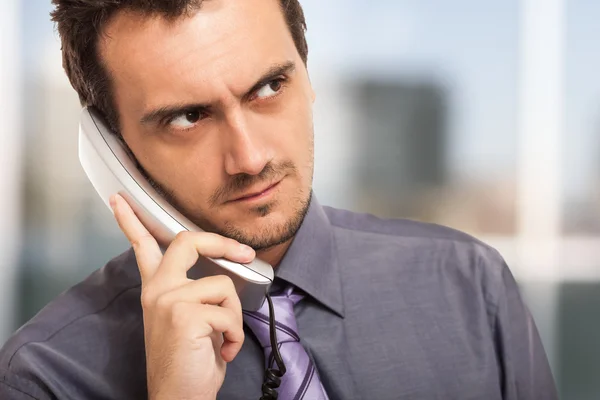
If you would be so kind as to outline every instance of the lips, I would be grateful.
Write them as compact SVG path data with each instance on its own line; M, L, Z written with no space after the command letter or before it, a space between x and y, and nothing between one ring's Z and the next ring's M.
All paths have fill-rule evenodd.
M259 190L250 192L232 200L231 199L232 202L245 200L248 199L259 196L270 190L276 186L281 182L279 181L276 182L271 184L270 185Z

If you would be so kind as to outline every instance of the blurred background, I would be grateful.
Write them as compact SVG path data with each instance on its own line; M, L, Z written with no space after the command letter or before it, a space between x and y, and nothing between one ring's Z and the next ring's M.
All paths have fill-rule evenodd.
M600 37L600 2L589 0L371 0L303 0L309 27L309 71L318 96L315 108L316 148L315 189L321 203L389 217L400 217L440 223L468 232L499 249L509 263L540 330L563 399L583 400L600 398L600 234L600 49L594 39ZM4 0L0 1L0 185L4 189L0 201L0 343L53 298L129 247L82 171L77 157L78 99L62 72L59 40L48 15L51 10L50 0Z

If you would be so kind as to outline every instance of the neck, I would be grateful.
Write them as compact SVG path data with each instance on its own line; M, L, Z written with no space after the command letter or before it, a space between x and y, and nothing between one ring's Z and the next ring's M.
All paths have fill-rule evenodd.
M281 244L262 250L257 251L257 258L258 258L270 264L274 269L278 266L287 251L293 240L293 237L287 241Z

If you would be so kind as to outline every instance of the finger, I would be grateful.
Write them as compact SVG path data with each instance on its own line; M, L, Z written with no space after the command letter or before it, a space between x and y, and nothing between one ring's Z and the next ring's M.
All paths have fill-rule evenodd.
M192 340L205 338L216 332L223 334L223 344L221 347L221 357L227 362L232 361L239 352L243 344L244 339L243 324L238 318L232 310L214 305L183 303L177 303L173 310L172 320L174 325L175 330L180 332Z
M159 296L156 300L158 308L162 310L171 310L173 305L181 302L201 304L216 305L229 309L237 315L240 322L243 321L243 317L241 303L232 280L228 276L222 275L215 275L196 280L193 280L186 284Z
M146 282L153 276L161 261L162 257L162 253L158 244L155 239L144 226L135 214L129 205L122 196L116 194L110 198L110 203L116 220L119 226L131 244L134 251L140 272L142 282Z
M232 362L241 349L245 337L243 329L243 322L238 320L237 316L230 310L219 306L203 305L198 305L206 310L203 313L203 318L215 331L223 333L223 344L221 348L221 356L225 362Z
M187 278L186 272L197 262L200 255L213 258L225 258L231 261L242 263L247 263L252 261L255 256L254 250L248 246L241 244L234 240L216 234L204 232L180 232L166 250L159 267L155 275L157 280L163 282L165 286L179 285L182 280Z

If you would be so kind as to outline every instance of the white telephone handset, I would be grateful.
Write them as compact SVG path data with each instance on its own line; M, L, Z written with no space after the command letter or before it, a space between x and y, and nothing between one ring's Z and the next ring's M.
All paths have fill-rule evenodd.
M161 196L157 192L141 173L118 138L111 132L101 114L95 108L85 107L82 112L79 129L79 160L93 186L109 209L109 197L116 193L126 199L142 223L157 240L161 246L167 246L180 231L203 231L179 212ZM242 308L249 311L254 311L259 309L274 278L273 268L267 263L257 258L249 264L236 263L225 259L214 259L200 256L198 264L194 268L195 278L219 274L228 275L233 281L242 304Z

